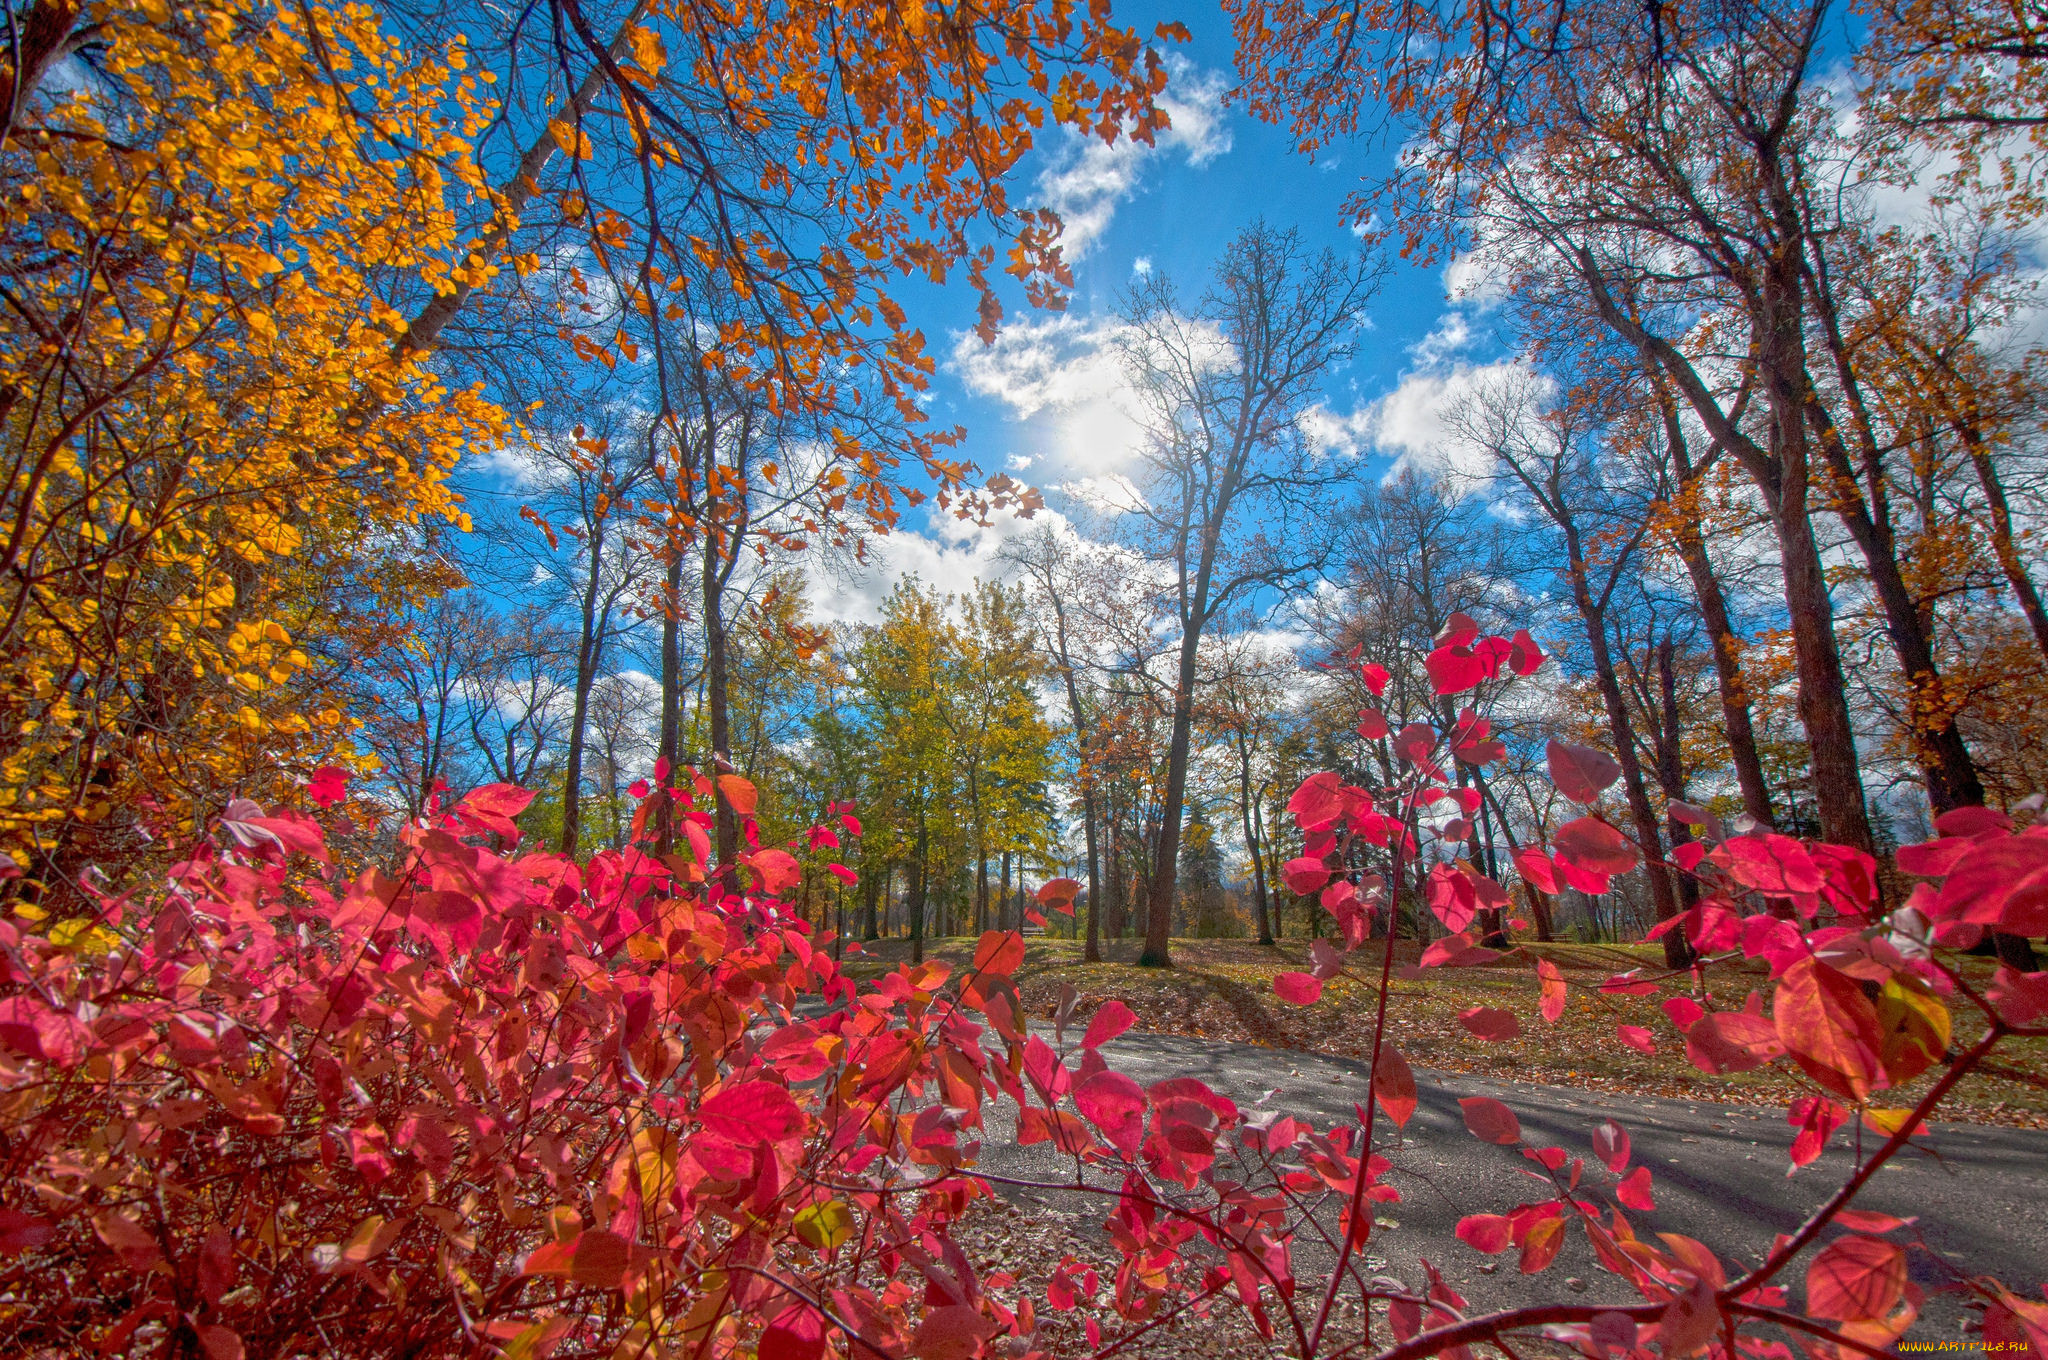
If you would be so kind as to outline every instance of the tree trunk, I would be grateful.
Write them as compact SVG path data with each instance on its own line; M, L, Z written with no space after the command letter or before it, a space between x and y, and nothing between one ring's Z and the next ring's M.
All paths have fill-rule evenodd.
M729 689L729 667L727 631L722 609L725 581L717 535L707 527L702 538L702 622L705 638L706 685L705 698L714 773L723 765L730 768ZM738 892L738 821L728 801L720 796L716 806L716 853L720 871L729 892Z
M862 937L864 941L874 941L881 935L880 908L881 896L891 872L891 866L884 864L879 871L863 875L861 887L863 891L862 906L863 916Z
M1692 839L1691 828L1671 814L1671 801L1687 801L1687 777L1684 769L1681 729L1677 705L1673 642L1668 632L1657 644L1656 661L1661 713L1656 749L1659 782L1667 801L1666 829L1673 850ZM1678 873L1678 884L1681 906L1689 910L1697 901L1698 885L1690 874Z
M606 522L600 517L589 534L589 576L581 606L580 633L571 724L566 755L560 852L571 857L577 853L580 828L580 791L590 693L601 658L604 631L599 616L598 600L601 593Z
M682 581L682 553L672 548L666 567L660 651L660 728L658 756L668 763L669 773L655 796L661 800L658 840L659 853L667 854L673 850L673 803L665 789L679 777L681 734L681 649L680 604Z
M1965 443L1985 497L1991 523L1991 541L2002 571L2029 624L2044 659L2048 659L2048 611L2016 547L2007 498L1992 457L1981 436L1965 434Z
M1201 627L1202 592L1198 589L1195 612L1184 625L1168 752L1167 776L1147 907L1144 944L1137 961L1143 967L1171 967L1170 945L1171 915L1177 878L1177 856L1181 837L1189 750L1191 742L1193 694Z
M1576 603L1589 640L1592 664L1609 722L1631 818L1645 858L1644 877L1650 889L1655 919L1661 924L1679 915L1677 898L1667 871L1655 862L1664 858L1657 817L1648 797L1636 748L1635 735L1607 640L1605 610L1593 597L1587 582L1585 559L1575 529L1568 523L1562 526L1566 535L1571 579ZM1668 930L1662 938L1668 968L1689 967L1693 952L1680 930Z
M1254 906L1258 944L1271 945L1275 940L1269 917L1268 902L1261 845L1255 824L1253 797L1250 776L1251 751L1242 733L1238 734L1240 807L1242 824L1253 873Z
M1101 958L1100 934L1101 890L1095 798L1092 775L1083 773L1084 836L1087 856L1088 896L1084 962L1099 962Z
M1690 524L1680 531L1678 546L1713 650L1719 700L1727 739L1744 809L1749 816L1768 828L1774 821L1768 785L1755 738L1752 710L1740 667L1739 640L1732 627L1724 593L1696 527Z

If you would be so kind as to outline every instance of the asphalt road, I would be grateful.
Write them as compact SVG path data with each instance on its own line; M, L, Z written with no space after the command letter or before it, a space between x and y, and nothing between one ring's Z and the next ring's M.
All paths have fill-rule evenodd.
M1515 1250L1489 1258L1454 1238L1454 1225L1465 1213L1498 1212L1546 1195L1517 1149L1480 1143L1465 1129L1459 1097L1491 1095L1517 1112L1527 1142L1588 1157L1592 1127L1611 1117L1629 1130L1636 1164L1652 1168L1655 1213L1629 1212L1639 1236L1663 1230L1698 1238L1732 1267L1757 1261L1779 1231L1790 1231L1837 1188L1854 1163L1845 1126L1821 1160L1786 1178L1791 1131L1779 1107L1733 1107L1519 1084L1417 1071L1420 1106L1397 1142L1383 1117L1379 1150L1392 1161L1402 1203L1380 1205L1367 1266L1419 1282L1418 1256L1429 1256L1477 1310L1580 1295L1591 1301L1640 1302L1631 1289L1598 1268L1582 1234L1572 1233L1554 1265L1537 1277L1519 1275ZM1912 1252L1912 1277L1931 1293L1916 1336L1954 1336L1963 1317L1959 1300L1933 1291L1958 1275L1992 1275L2031 1298L2048 1278L2048 1132L1936 1124L1927 1149L1894 1159L1858 1197L1856 1207L1918 1219L1912 1230L1929 1250ZM1366 1067L1362 1063L1283 1050L1133 1032L1103 1048L1109 1064L1145 1085L1172 1076L1195 1076L1246 1108L1277 1108L1322 1126L1355 1120L1353 1103L1364 1099ZM1007 1176L1057 1178L1064 1164L1043 1145L1022 1149L1014 1144L1014 1110L991 1111L980 1169ZM1092 1234L1108 1212L1110 1200L1077 1192L1001 1188L1013 1202ZM1301 1248L1296 1270L1306 1275L1328 1270L1328 1252ZM1803 1301L1801 1263L1790 1280L1795 1304Z

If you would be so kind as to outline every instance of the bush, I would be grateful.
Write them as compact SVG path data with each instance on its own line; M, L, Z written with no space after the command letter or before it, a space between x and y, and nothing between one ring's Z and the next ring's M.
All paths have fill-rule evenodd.
M1459 1238L1540 1272L1575 1229L1640 1303L1563 1302L1476 1317L1447 1285L1357 1272L1376 1203L1400 1199L1372 1147L1378 1123L1404 1124L1415 1108L1414 1078L1392 1045L1378 1045L1358 1122L1320 1130L1273 1111L1252 1116L1192 1078L1140 1086L1100 1056L1133 1015L1106 1001L1078 1039L1027 1033L1012 976L1025 953L1020 935L991 931L961 975L927 962L857 989L777 896L798 878L788 849L755 848L706 881L712 800L751 810L753 789L731 776L654 793L636 824L675 808L690 854L656 855L648 842L578 861L516 851L526 791L491 785L405 828L395 864L343 873L314 817L241 803L156 886L97 897L95 917L51 920L19 900L0 924L1 1343L9 1354L474 1356L1029 1357L1041 1353L1040 1305L1005 1277L978 1278L953 1229L990 1186L971 1166L992 1100L1013 1099L1020 1143L1050 1143L1076 1164L1065 1188L1102 1197L1120 1266L1109 1280L1071 1261L1043 1287L1045 1309L1088 1307L1089 1350L1108 1353L1150 1326L1230 1305L1298 1356L1372 1351L1401 1360L1538 1331L1597 1360L1622 1354L1784 1356L1882 1353L1919 1310L1896 1223L1852 1208L1856 1193L1969 1071L2009 1035L2048 1034L2048 975L2005 972L1980 996L1946 957L1988 926L2031 932L2048 906L2048 830L1980 809L1943 819L1941 840L1901 852L1902 867L1931 879L1898 916L1876 923L1872 865L1856 854L1772 835L1707 836L1674 856L1706 891L1680 928L1709 970L1733 958L1765 958L1777 982L1773 1004L1673 1011L1694 1061L1712 1072L1790 1061L1815 1088L1794 1106L1793 1163L1811 1162L1846 1119L1860 1118L1885 1141L1805 1225L1738 1272L1688 1236L1634 1232L1655 1188L1615 1123L1589 1128L1594 1161L1524 1142L1515 1114L1490 1098L1462 1102L1473 1135L1524 1151L1548 1189L1537 1201L1462 1221ZM1425 952L1423 967L1492 959L1471 930L1506 894L1454 853L1468 829L1421 814L1456 794L1441 761L1489 758L1476 718L1449 734L1402 728L1400 786L1377 797L1329 772L1307 780L1290 803L1306 841L1286 880L1321 897L1343 926L1342 949L1318 942L1315 972L1281 975L1280 994L1305 1003L1368 948L1375 895L1430 850L1429 905L1454 933ZM1530 882L1596 890L1640 854L1593 811L1517 861ZM2048 1307L1976 1278L1988 1340L2048 1343ZM1552 759L1565 793L1591 807L1604 784L1599 753L1559 746ZM1385 1307L1386 1330L1339 1337L1331 1321L1340 1292ZM1319 1283L1295 1276L1294 1235L1326 1242L1341 1259ZM1950 1055L1950 1001L1980 1010L1985 1037ZM1881 1093L1947 1064L1911 1109L1883 1109ZM1481 1039L1520 1023L1504 1010L1465 1017ZM1551 970L1541 1008L1554 1019L1566 984ZM1804 1310L1786 1286L1804 1259Z

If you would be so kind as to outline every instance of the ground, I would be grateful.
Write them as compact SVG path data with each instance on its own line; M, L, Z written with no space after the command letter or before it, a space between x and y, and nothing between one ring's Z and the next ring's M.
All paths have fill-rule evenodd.
M1655 946L1525 944L1483 968L1432 968L1418 980L1395 980L1389 1007L1390 1035L1415 1068L1598 1091L1746 1105L1782 1105L1811 1089L1788 1062L1732 1077L1707 1077L1686 1061L1681 1036L1658 1007L1668 996L1692 994L1688 977L1677 978L1652 997L1605 995L1596 990L1603 980L1631 969L1661 972L1662 952ZM1346 978L1331 982L1318 1004L1304 1009L1281 1002L1273 993L1273 975L1310 968L1307 941L1261 946L1245 941L1175 940L1173 970L1136 968L1137 941L1107 942L1104 963L1084 964L1076 941L1033 936L1017 980L1033 1015L1049 1017L1065 984L1077 989L1080 1015L1113 997L1132 1007L1145 1031L1354 1058L1370 1053L1372 987ZM1969 1077L1942 1108L1944 1119L2048 1129L2048 1040L2009 1041L1994 1054L1995 1070ZM1521 1024L1519 1038L1488 1043L1469 1034L1456 1017L1474 1005L1512 1010ZM1571 987L1566 1012L1555 1026L1540 1019L1534 962L1540 956L1557 965ZM1751 987L1768 988L1768 978L1760 964L1745 971L1718 967L1710 976L1716 1006L1739 1006ZM883 939L846 958L854 974L871 976L909 958L908 941ZM926 955L962 965L972 959L972 939L927 940ZM1617 1024L1640 1026L1655 1035L1656 1053L1640 1054L1616 1038ZM1971 1006L1956 1006L1956 1045L1965 1045L1983 1033ZM1932 1075L1883 1099L1886 1105L1908 1105ZM1965 977L1974 984L1988 981L1994 963L1972 958ZM1352 956L1370 976L1378 954L1370 949ZM1413 962L1416 947L1403 944L1400 962Z

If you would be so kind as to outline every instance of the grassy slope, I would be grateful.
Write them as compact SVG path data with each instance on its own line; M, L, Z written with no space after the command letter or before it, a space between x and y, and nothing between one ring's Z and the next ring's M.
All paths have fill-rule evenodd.
M1471 969L1433 968L1418 981L1395 980L1389 1009L1391 1037L1415 1067L1558 1085L1731 1103L1780 1104L1813 1090L1787 1059L1757 1072L1717 1078L1700 1073L1685 1059L1682 1038L1658 1008L1665 996L1689 993L1687 979L1679 978L1657 997L1606 996L1596 992L1600 981L1637 966L1662 967L1656 946L1525 945L1493 965ZM1035 1015L1050 1016L1064 983L1079 991L1081 1014L1113 996L1136 1010L1142 1027L1161 1032L1359 1058L1370 1055L1373 987L1336 979L1313 1008L1294 1008L1273 996L1274 973L1309 968L1305 941L1262 947L1243 941L1176 940L1173 971L1135 968L1136 942L1112 942L1103 963L1083 964L1078 942L1033 937L1018 980L1026 1004ZM2008 1041L1993 1057L2006 1075L1973 1075L1944 1106L1945 1118L2048 1128L2048 1041ZM1458 1024L1459 1012L1480 1005L1511 1009L1522 1025L1518 1039L1482 1042ZM1555 1026L1540 1019L1534 958L1554 961L1572 987L1566 1013ZM1722 968L1710 974L1717 1007L1738 1007L1751 986L1768 985L1760 965L1747 976ZM848 955L849 970L868 977L909 958L907 941L891 940L868 944L866 959ZM1657 1053L1642 1055L1614 1037L1619 1022L1642 1026L1655 1034ZM971 939L928 940L927 955L963 965L972 957ZM1984 1032L1967 1005L1956 1009L1956 1043L1963 1046ZM1924 1076L1902 1092L1888 1093L1874 1103L1905 1106L1932 1078ZM1377 968L1377 945L1353 955L1362 974ZM1970 981L1989 982L1990 961L1971 959ZM1413 945L1403 947L1403 961L1413 961Z

